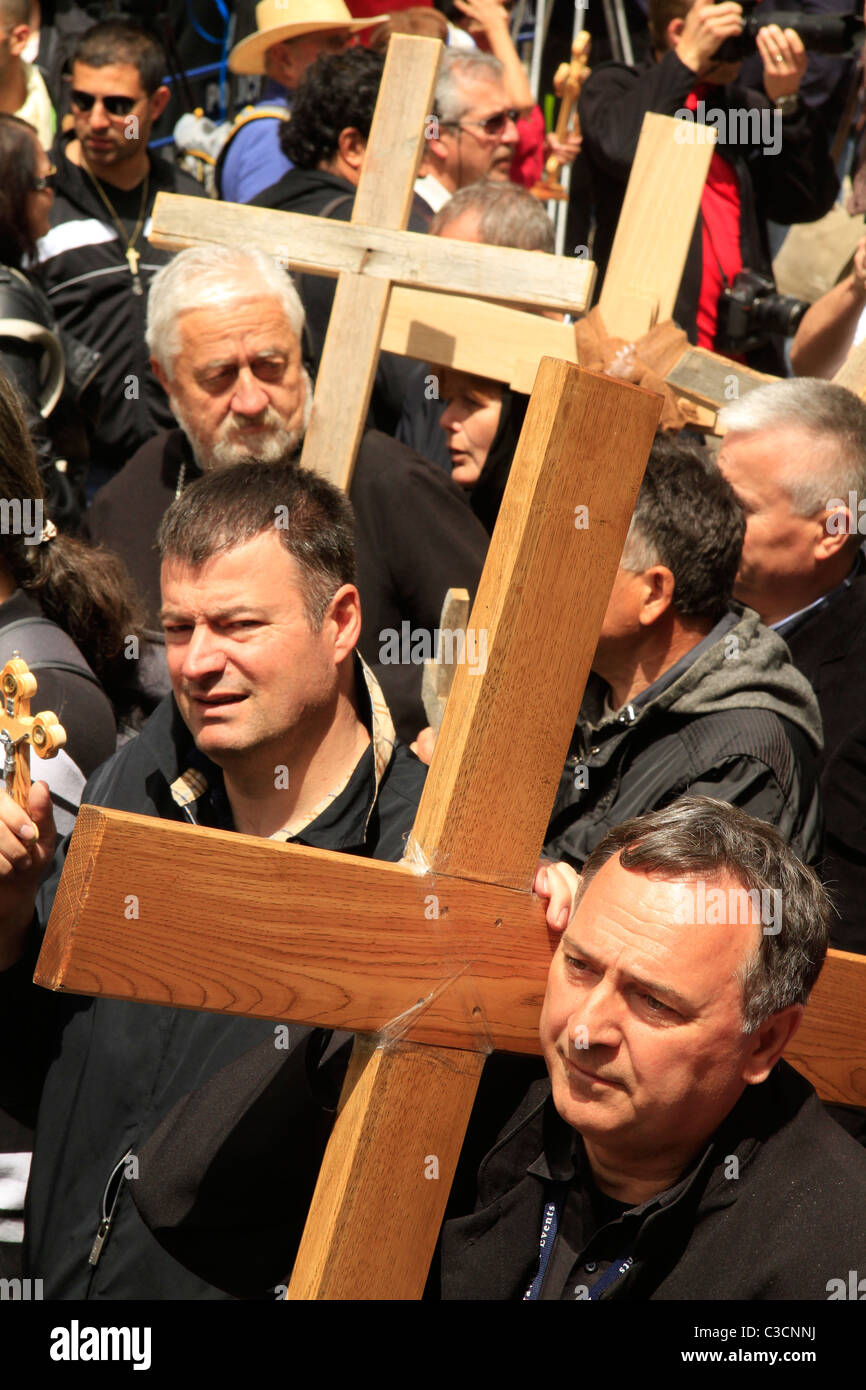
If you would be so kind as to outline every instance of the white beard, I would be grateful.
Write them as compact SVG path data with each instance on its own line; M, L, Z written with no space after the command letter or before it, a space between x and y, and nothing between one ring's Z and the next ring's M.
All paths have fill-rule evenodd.
M302 442L309 419L312 401L312 390L308 375L304 370L304 409L301 428L289 427L282 416L269 404L255 422L267 426L264 432L247 435L234 416L230 415L223 421L214 440L205 440L198 433L192 419L186 412L177 397L169 396L170 407L189 442L197 465L204 472L252 461L275 463L290 459Z

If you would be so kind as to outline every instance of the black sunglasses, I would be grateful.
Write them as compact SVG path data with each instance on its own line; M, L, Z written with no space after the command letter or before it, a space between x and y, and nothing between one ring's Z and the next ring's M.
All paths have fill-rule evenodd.
M475 126L481 129L488 135L492 137L502 133L509 121L516 122L519 117L519 111L513 108L494 113L483 121L462 119L456 122L439 122L443 126L462 129L468 126Z
M57 173L56 168L52 167L47 175L35 177L31 180L30 185L33 192L40 192L54 189Z
M110 117L124 117L130 114L141 99L125 96L106 96L99 98L89 93L73 89L71 93L71 103L75 109L87 115L93 108L97 99L101 99L103 106Z

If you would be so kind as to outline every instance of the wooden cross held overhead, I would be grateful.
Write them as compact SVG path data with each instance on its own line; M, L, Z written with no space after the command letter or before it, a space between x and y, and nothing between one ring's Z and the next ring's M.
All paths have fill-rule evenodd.
M41 759L53 757L66 742L66 734L54 711L44 711L34 716L30 716L30 703L37 690L37 680L17 650L0 672L4 708L0 714L0 742L3 752L3 776L6 790L21 807L29 806L30 781L29 749L33 748Z
M489 636L487 668L481 676L459 668L405 861L396 866L91 808L81 809L36 977L46 987L279 1019L294 1019L376 1035L378 1041L363 1072L354 1062L292 1277L290 1298L417 1297L421 1292L485 1052L493 1048L538 1051L537 1022L550 950L541 908L528 891L659 409L657 396L552 361L541 369L469 625ZM836 1056L827 1063L840 1100L857 1088ZM133 937L122 907L127 891L137 892L140 912ZM439 1159L439 1182L425 1181L425 1160L432 1153ZM249 245L254 210L235 209ZM193 908L179 925L173 906L180 894ZM545 257L531 255L527 275L542 274ZM402 1197L400 1230L391 1219L395 1197ZM375 152L381 128L378 111L369 146Z
M542 907L529 891L600 626L659 413L659 397L552 360L540 371L469 625L487 634L487 665L483 675L459 668L405 859L393 865L93 808L80 812L36 976L47 987L317 1024L382 1035L341 1111L325 1160L290 1287L290 1298L418 1297L421 1293L483 1062L490 1048L537 1052L537 1025L550 951ZM124 894L140 899L134 934L123 914ZM425 1180L425 1159L438 1158L439 1181ZM179 923L175 907L180 894L190 906ZM395 1196L401 1200L401 1223L390 1220Z

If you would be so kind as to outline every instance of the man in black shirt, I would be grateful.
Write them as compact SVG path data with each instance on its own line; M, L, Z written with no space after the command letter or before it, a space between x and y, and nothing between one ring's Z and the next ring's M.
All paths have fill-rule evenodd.
M55 153L57 173L50 231L38 244L40 275L59 323L102 356L96 380L102 395L102 412L94 444L90 485L107 480L156 429L174 423L163 396L150 371L144 339L147 293L152 275L171 258L147 242L154 202L159 191L201 195L201 186L146 148L152 127L169 102L169 89L161 83L166 61L157 41L136 25L113 20L93 26L80 39L73 54L71 98L74 134L62 137Z
M472 1156L487 1122L487 1154L479 1166L474 1211L446 1223L441 1248L442 1292L449 1299L828 1299L866 1259L866 1155L824 1112L811 1086L780 1059L797 1028L826 951L829 904L814 873L799 862L775 831L733 807L705 798L689 798L612 830L584 866L573 915L551 965L539 1031L550 1080L535 1082L497 1138L487 1119L501 1105L504 1058L478 1099L465 1155Z

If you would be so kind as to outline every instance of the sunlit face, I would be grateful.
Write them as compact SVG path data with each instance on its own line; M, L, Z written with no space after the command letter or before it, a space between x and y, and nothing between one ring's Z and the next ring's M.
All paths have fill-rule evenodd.
M504 86L501 82L486 79L474 80L464 79L460 90L465 102L465 108L457 127L440 125L440 137L446 149L446 178L454 190L483 178L507 181L519 135L514 120L508 119L492 134L484 129L485 122L509 109L510 105Z
M766 623L779 621L821 595L818 547L825 536L826 510L806 518L795 513L783 482L784 473L800 458L807 468L810 457L814 461L815 441L796 429L776 429L745 434L734 432L725 435L717 464L739 498L746 515L746 533L734 593L739 601L757 611Z
M499 427L502 399L500 387L497 383L463 373L448 371L441 374L440 391L447 404L440 419L452 461L452 480L470 490L478 480Z
M157 362L153 366L168 395L173 410L193 446L197 460L203 468L230 466L252 456L265 462L276 462L292 450L302 437L307 412L307 380L302 368L300 345L278 300L255 293L253 287L250 298L183 313L179 320L180 349L174 359L170 378Z
M640 1158L674 1149L698 1151L742 1094L752 1042L743 1032L743 988L737 973L759 945L761 929L757 918L739 925L693 924L701 915L697 884L667 882L622 868L617 856L608 861L590 882L551 963L539 1033L559 1115L589 1140ZM721 888L739 887L728 879L718 879Z
M89 112L77 109L73 96L71 110L75 132L88 164L96 170L99 166L110 168L133 158L146 148L153 123L163 111L169 98L168 88L161 87L149 98L143 87L138 70L131 64L119 63L93 68L79 62L74 64L71 91L88 94L97 98ZM128 115L111 115L103 104L102 97L127 97L134 103Z
M343 52L353 41L353 34L347 29L321 31L284 40L268 49L265 58L265 74L291 91L295 91L307 70L319 56Z
M272 753L276 766L294 734L335 702L338 664L334 657L334 627L327 616L320 632L313 632L305 613L299 566L281 542L275 528L196 567L167 557L162 566L162 613L168 666L177 705L199 748L223 768L239 758Z
M50 227L50 216L54 198L54 188L31 190L26 196L26 214L29 232L34 242L46 235ZM36 178L47 178L55 167L35 138L34 166Z

